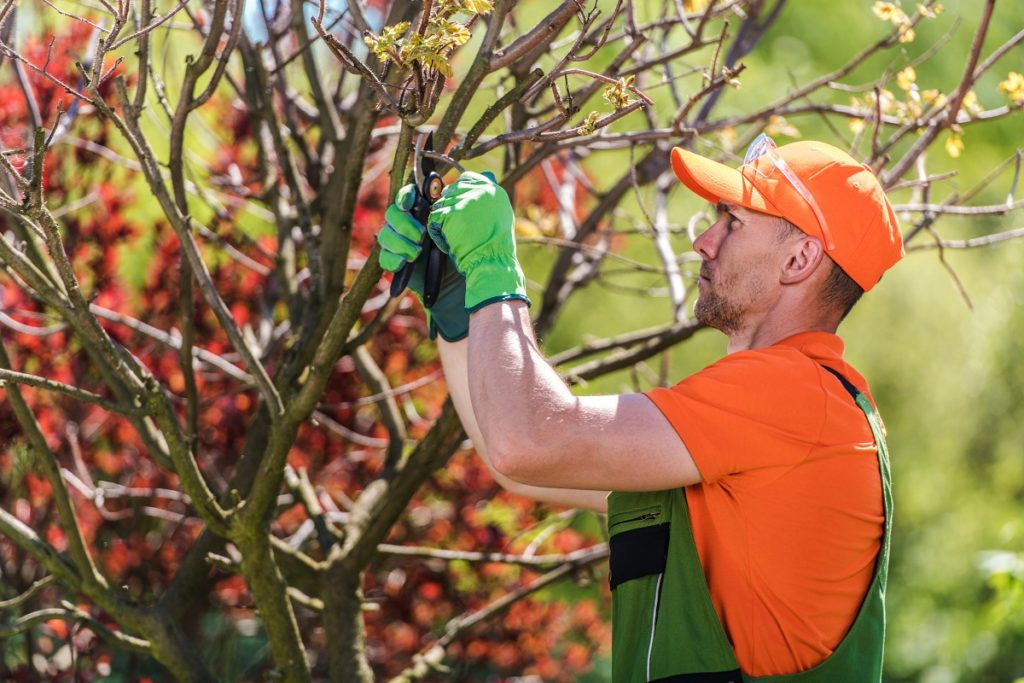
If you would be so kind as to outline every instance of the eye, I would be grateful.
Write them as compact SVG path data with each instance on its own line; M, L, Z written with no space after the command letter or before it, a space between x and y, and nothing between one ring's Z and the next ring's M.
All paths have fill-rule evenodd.
M729 206L723 203L719 203L716 207L718 222L725 220L726 229L730 231L742 225L742 223L735 214L731 211Z

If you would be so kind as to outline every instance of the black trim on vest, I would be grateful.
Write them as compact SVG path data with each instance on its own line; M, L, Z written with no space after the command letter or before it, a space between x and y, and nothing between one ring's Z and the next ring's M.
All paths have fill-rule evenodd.
M624 531L613 536L609 540L610 585L613 590L621 583L646 576L663 573L666 567L670 524L666 523Z
M856 400L857 396L861 394L860 390L840 373L832 368L822 365L821 367L837 378L850 395Z
M649 683L743 683L742 675L740 669L736 669L731 671L699 673L679 674L653 680Z

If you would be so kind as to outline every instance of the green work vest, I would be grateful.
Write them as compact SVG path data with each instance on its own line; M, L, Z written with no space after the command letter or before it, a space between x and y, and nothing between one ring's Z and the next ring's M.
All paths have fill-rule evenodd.
M611 581L613 601L613 683L659 682L664 683L855 683L880 682L885 624L884 600L888 567L892 506L889 460L880 418L868 398L834 370L824 368L837 377L865 413L874 436L881 475L885 518L882 542L872 581L850 630L830 657L811 669L795 674L754 677L742 673L712 602L691 529L685 490L681 488L656 492L612 493L608 497Z

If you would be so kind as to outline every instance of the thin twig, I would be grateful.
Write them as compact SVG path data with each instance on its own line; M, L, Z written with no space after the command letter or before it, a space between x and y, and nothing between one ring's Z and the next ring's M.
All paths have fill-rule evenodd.
M179 335L166 332L125 314L94 304L90 304L90 311L98 317L124 325L161 343L178 351L181 347L181 340ZM229 376L249 386L256 386L252 376L221 356L199 347L193 347L193 353L196 358L217 368Z
M934 237L936 246L938 250L938 256L940 262L951 278L958 291L969 310L974 310L973 303L964 285L955 270L945 257L945 247L940 237L932 225L928 225L926 229Z
M468 551L389 544L378 544L378 551L387 555L428 559L439 559L447 561L456 561L511 564L532 567L547 567L577 562L599 553L606 546L602 545L592 546L564 554L539 555Z
M593 79L608 83L612 85L618 85L623 81L585 69L575 68L561 70L560 75L571 75L575 74L588 76ZM627 89L641 99L649 106L653 106L654 102L636 86L628 85Z
M109 29L95 23L82 16L65 12L55 5L49 0L42 0L43 3L59 14L65 17L88 25L105 34L108 34Z
M388 447L391 442L391 439L383 439L365 436L350 429L321 411L317 410L312 413L312 421L314 425L322 425L330 432L341 437L343 439L368 448L380 449Z
M908 247L908 252L921 250L944 249L971 249L993 245L1002 242L1017 239L1024 238L1024 227L964 240L948 240L938 239L934 241L915 245Z
M937 117L910 149L897 163L886 171L880 179L883 187L888 187L902 177L913 164L916 158L928 148L942 130L949 128L955 124L964 98L977 78L975 71L993 13L995 0L987 0L985 5L966 64L964 75L946 107L944 119Z
M96 405L110 412L125 415L140 415L146 413L142 408L121 406L91 392L70 385L29 374L0 368L0 388L6 382L39 388L64 394L78 400Z
M334 410L359 407L374 404L391 397L399 396L410 393L414 390L430 384L443 378L442 370L436 370L420 378L405 384L395 387L383 392L359 398L354 400L323 404L319 405L321 410Z
M398 462L402 454L408 434L397 403L391 395L376 403L382 421L389 434L389 444L385 464L385 469L393 468ZM387 377L374 360L367 347L363 345L355 348L352 358L359 373L369 389L378 395L387 394L391 389Z
M50 608L42 609L20 617L10 624L0 626L0 638L7 638L26 631L39 624L55 619L74 622L85 625L112 644L143 654L151 654L151 649L148 641L111 629L75 606L68 602L63 602L63 608Z
M320 11L319 15L311 20L318 33L332 52L346 69L353 73L364 77L377 93L383 105L389 110L395 113L400 113L400 106L388 92L387 87L374 72L345 45L341 42L322 25L325 9L325 0L319 0Z
M0 610L5 610L15 608L20 606L26 602L44 588L54 583L57 579L52 575L48 575L36 581L24 592L16 597L0 601Z
M151 32L169 20L186 6L191 0L181 0L181 2L169 11L139 30L118 40L107 48L108 51L114 51L123 45L131 41L141 37Z
M578 571L605 559L608 554L607 546L599 545L586 549L586 553L578 557L575 561L566 563L527 584L509 592L485 607L465 615L453 619L446 625L444 635L435 643L414 657L412 665L396 677L391 679L391 683L397 683L418 680L440 665L447 647L471 628L499 614L521 599Z
M0 43L0 53L25 65L35 72L53 83L69 94L87 103L94 104L94 100L86 95L80 92L46 70L37 66L28 60L19 53L5 44Z
M953 215L958 216L1003 215L1024 207L1024 198L1015 202L990 205L974 206L965 206L942 204L894 204L893 209L897 212L916 212Z

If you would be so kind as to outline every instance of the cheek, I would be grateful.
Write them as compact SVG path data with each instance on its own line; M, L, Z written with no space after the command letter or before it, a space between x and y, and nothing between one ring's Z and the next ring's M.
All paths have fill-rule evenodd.
M752 274L756 274L756 280L760 283L766 284L778 280L779 269L773 254L761 253L755 257L751 258L749 264Z
M721 241L718 251L719 255L718 259L723 265L727 264L729 270L735 272L748 272L753 268L757 267L765 255L751 244L745 242L741 239L737 239L740 235L729 235L727 239Z
M731 284L737 286L746 293L753 294L763 292L779 280L778 276L779 270L774 253L763 250L736 250L729 262L727 273L722 273Z

